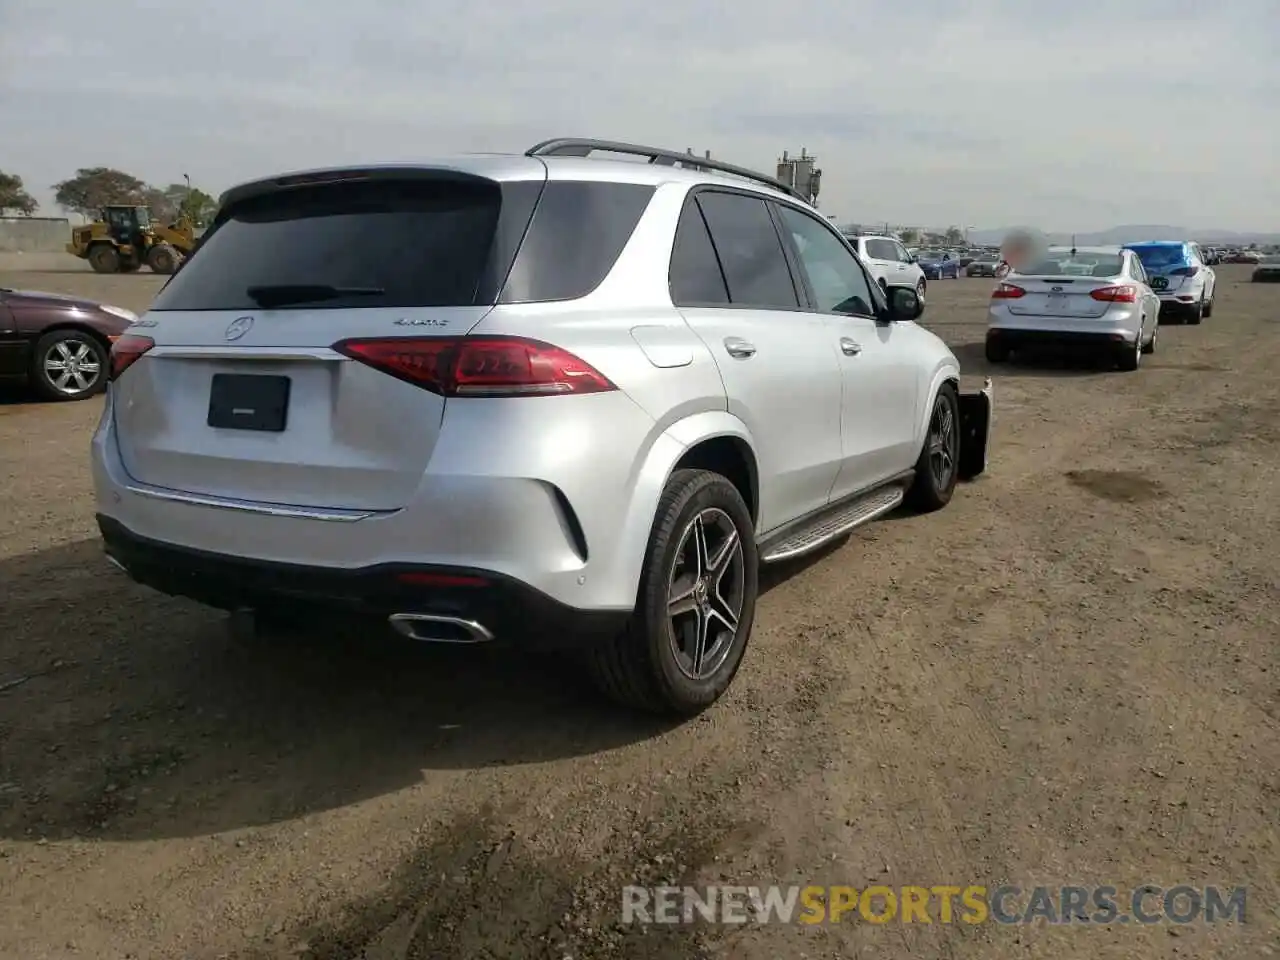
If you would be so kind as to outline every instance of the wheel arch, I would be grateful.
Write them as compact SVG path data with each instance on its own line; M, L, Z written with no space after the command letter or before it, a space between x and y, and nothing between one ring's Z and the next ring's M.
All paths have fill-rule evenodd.
M952 358L948 358L941 361L933 373L925 396L926 400L919 412L917 427L917 438L922 444L925 437L935 401L939 392L944 384L950 384L958 395L960 388L960 375L958 362Z
M86 334L100 344L109 356L112 343L108 337L88 324L69 319L55 321L42 329L32 342L33 353L36 343L51 333L65 330L69 330Z
M708 469L722 474L742 493L754 522L759 520L759 475L754 439L743 421L723 409L697 413L675 422L661 432L643 453L635 468L634 481L622 531L614 543L614 551L609 566L612 576L618 577L618 587L632 593L638 588L644 558L657 515L657 508L664 489L676 470L690 467Z

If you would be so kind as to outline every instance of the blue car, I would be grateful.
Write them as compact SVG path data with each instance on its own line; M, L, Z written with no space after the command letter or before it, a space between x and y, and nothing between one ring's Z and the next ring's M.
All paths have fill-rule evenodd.
M951 257L951 255L942 251L930 250L923 250L918 253L916 260L926 279L935 280L943 279L948 277L958 279L962 273L959 259Z

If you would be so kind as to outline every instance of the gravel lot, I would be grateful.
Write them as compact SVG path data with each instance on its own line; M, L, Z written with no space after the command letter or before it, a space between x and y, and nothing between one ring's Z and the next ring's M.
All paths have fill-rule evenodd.
M10 392L0 400L0 957L142 957L366 957L695 958L1258 958L1280 951L1280 378L1280 287L1248 284L1249 267L1221 267L1216 315L1199 327L1165 327L1156 353L1136 375L1060 367L999 368L991 472L934 517L891 516L802 567L771 577L745 666L727 700L697 721L673 728L618 713L560 664L480 651L431 650L367 636L245 649L225 639L220 614L134 586L101 559L85 459L101 402L42 406ZM885 924L624 927L618 923L622 884L663 882L956 884L1248 885L1246 925L1035 927ZM0 262L0 285L73 292L142 310L160 283L149 275L98 277L58 258ZM988 280L934 282L925 323L946 337L969 374L983 374L981 339Z

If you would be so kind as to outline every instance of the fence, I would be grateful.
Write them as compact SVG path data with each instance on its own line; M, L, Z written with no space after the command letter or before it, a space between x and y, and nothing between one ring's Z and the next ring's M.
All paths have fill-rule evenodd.
M21 217L0 217L0 253L61 253L70 239L70 224L67 218Z

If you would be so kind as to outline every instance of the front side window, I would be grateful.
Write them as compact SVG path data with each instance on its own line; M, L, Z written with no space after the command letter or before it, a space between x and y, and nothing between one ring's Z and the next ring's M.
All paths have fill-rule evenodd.
M874 316L873 299L867 277L856 258L840 240L820 221L790 206L778 205L781 219L793 242L814 296L818 312L868 316Z

